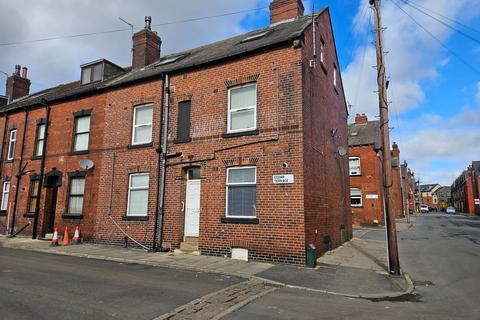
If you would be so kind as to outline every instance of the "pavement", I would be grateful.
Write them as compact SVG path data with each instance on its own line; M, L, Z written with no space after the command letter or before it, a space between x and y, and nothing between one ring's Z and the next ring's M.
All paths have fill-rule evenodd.
M53 254L152 266L226 275L267 283L275 287L284 287L358 298L375 298L396 297L410 293L413 289L413 285L406 274L399 277L392 276L387 273L385 257L386 252L384 241L380 240L361 238L367 235L371 229L355 229L356 237L349 242L319 258L317 267L313 269L299 266L235 260L221 257L199 256L177 253L153 253L137 249L95 244L86 244L55 247L51 247L48 241L20 237L10 238L0 236L0 247L4 247ZM401 228L409 228L410 224L399 221Z

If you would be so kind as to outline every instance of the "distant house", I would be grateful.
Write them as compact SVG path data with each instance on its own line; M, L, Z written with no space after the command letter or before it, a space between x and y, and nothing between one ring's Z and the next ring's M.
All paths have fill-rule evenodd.
M17 232L40 237L50 235L54 227L74 229L78 224L84 240L99 243L139 245L154 249L196 251L202 254L302 264L306 259L305 246L313 244L321 254L352 238L348 172L348 159L342 151L347 148L347 110L329 11L324 9L310 16L303 16L304 7L300 0L276 0L270 3L270 26L187 51L161 56L161 38L151 27L151 17L146 17L144 28L133 35L132 67L123 68L103 58L81 65L79 81L30 94L26 69L21 75L19 66L8 81L10 102L0 108L0 131L3 135L1 182L3 189L0 214L0 226L3 232Z
M436 196L438 210L444 210L449 206L451 205L451 187L449 186L443 186L439 188L434 192L434 196Z
M436 193L437 190L441 188L441 185L437 184L427 184L425 185L421 185L419 186L421 195L421 204L427 204L429 208L434 209L438 209L438 199Z
M368 117L364 114L357 114L355 118L355 123L350 124L348 136L349 140L349 159L350 193L351 205L354 225L371 224L384 224L383 166L381 157L382 143L380 137L380 126L379 121L368 121ZM393 200L393 211L396 217L402 217L404 207L402 203L404 197L402 185L402 179L400 167L400 151L397 144L393 143L391 152L392 154L392 178L393 182L391 193Z
M480 215L480 161L473 161L471 165L468 166L467 170L463 171L456 179L451 186L451 200L457 211L474 215Z

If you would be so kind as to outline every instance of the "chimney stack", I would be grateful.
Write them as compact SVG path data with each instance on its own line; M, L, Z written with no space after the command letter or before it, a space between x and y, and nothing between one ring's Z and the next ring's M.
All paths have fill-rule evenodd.
M31 82L27 77L27 73L28 69L25 67L22 69L20 65L15 65L15 71L12 75L7 78L6 85L6 94L9 102L16 99L29 95L29 91ZM20 70L23 72L20 74Z
M151 30L151 16L145 16L145 27L140 31L134 34L132 38L133 40L133 46L132 69L139 69L144 67L156 61L160 58L161 40L157 33Z
M394 158L398 158L399 160L400 155L400 151L396 142L393 142L392 147L392 154Z
M364 124L368 123L368 118L366 114L364 113L361 114L357 113L355 119L355 124Z
M273 0L270 4L270 24L274 24L282 21L297 18L303 16L304 8L303 4L301 0Z

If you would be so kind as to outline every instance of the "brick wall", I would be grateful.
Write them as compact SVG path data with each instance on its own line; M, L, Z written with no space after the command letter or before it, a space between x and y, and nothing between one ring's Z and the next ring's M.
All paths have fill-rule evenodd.
M305 178L304 191L305 211L305 238L306 244L314 243L319 254L337 246L352 237L352 222L349 199L348 156L340 156L338 151L340 147L346 150L348 146L347 112L333 34L328 10L318 18L315 26L316 30L317 60L316 68L310 68L310 61L313 57L313 31L311 27L305 32L304 40L305 46L303 57L303 105L304 137L303 142L304 154ZM324 61L320 60L320 44L322 40L325 44ZM334 71L335 67L337 71L337 86L334 86Z

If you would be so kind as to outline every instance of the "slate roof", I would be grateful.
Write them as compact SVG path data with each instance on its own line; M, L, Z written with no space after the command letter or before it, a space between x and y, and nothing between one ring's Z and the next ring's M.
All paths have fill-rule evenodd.
M437 186L439 185L437 184L429 184L425 185L420 185L420 191L423 192L430 192Z
M380 121L369 121L364 124L350 124L348 130L348 142L349 146L353 146L374 145L376 149L381 148L380 133Z
M167 72L174 72L240 56L249 53L271 47L278 46L301 36L312 21L312 15L307 15L294 20L290 20L261 29L203 46L177 53L173 53L162 57L157 61L141 69L135 70L125 67L125 73L103 81L80 86L80 81L64 84L22 97L3 107L0 107L0 111L6 111L40 104L43 99L50 101L60 100L90 93L94 91L104 90L108 88L159 76ZM248 41L244 41L248 37L268 31L264 36ZM162 62L179 56L182 58L170 63L162 64ZM329 9L324 8L314 15L319 16Z

